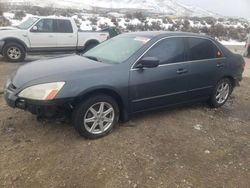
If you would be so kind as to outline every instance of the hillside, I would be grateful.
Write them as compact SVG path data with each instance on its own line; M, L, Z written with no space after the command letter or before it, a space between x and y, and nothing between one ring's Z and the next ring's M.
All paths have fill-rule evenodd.
M139 10L145 13L149 13L162 14L178 16L197 16L201 17L214 16L219 16L214 13L205 10L198 7L187 6L183 4L179 3L175 0L83 0L85 1L79 0L63 0L59 1L41 0L7 0L6 2L13 6L14 5L25 5L46 7L63 8L81 9L90 10L100 9L110 11L110 10L123 11L132 11Z
M0 12L3 16L0 20L0 26L15 25L19 23L28 16L60 16L73 17L81 30L98 30L112 26L117 28L120 32L139 31L164 30L171 31L182 31L200 33L206 34L216 38L221 41L226 41L230 42L234 41L243 42L246 40L247 35L250 26L248 21L244 19L221 17L214 17L209 15L205 17L193 16L180 16L164 14L152 14L146 13L140 9L134 9L134 11L119 10L113 9L109 11L105 8L99 8L88 10L73 9L72 7L68 8L56 8L53 6L48 7L34 6L28 3L24 4L22 0L21 5L16 2L11 5L4 3ZM104 7L106 0L102 0ZM161 3L171 2L175 1L164 1ZM138 0L126 0L130 2ZM144 2L151 2L151 0L147 0ZM152 0L152 2L159 1L157 0ZM174 4L169 4L169 8L171 6ZM72 0L75 2L78 0Z

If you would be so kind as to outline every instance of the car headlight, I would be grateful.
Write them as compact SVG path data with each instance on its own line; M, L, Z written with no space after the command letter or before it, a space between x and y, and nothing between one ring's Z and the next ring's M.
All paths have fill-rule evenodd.
M37 100L50 100L54 99L57 94L61 89L64 86L65 82L55 82L51 83L48 83L31 86L26 88L19 93L18 96L23 98Z

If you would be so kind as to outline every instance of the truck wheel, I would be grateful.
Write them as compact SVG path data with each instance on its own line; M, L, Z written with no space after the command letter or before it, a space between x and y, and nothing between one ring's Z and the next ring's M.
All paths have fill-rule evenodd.
M4 46L3 50L3 54L4 58L6 58L8 61L13 62L22 62L25 58L26 54L25 50L23 46L17 43L8 43Z
M74 111L73 112L73 121L75 129L80 133L80 135L85 137L86 138L93 139L102 137L110 133L115 125L117 124L119 117L119 108L115 100L111 97L107 95L101 94L97 95L94 95L90 97L78 105Z
M99 44L97 41L95 41L87 43L84 49L84 52L86 52Z

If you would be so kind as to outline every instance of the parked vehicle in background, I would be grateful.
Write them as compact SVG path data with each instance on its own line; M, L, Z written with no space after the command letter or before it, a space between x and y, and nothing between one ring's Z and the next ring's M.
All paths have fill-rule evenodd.
M246 42L244 56L246 57L250 57L250 31Z
M104 31L98 32L84 31L80 31L77 26L74 20L70 18L60 17L30 17L18 26L12 27L4 27L0 28L0 52L7 60L15 62L24 60L27 53L32 53L65 52L81 52L86 51L97 45L105 40L109 39L109 33Z
M26 64L19 68L6 83L5 90L5 98L9 106L24 109L43 117L57 117L64 114L72 114L74 126L81 135L90 138L98 138L109 133L119 120L126 121L131 116L136 113L148 110L182 104L204 101L208 101L212 107L220 107L226 102L234 88L241 81L245 63L241 55L234 54L218 42L209 37L192 33L164 32L139 32L123 34L108 40L88 51L82 56L76 55L60 58L34 62Z

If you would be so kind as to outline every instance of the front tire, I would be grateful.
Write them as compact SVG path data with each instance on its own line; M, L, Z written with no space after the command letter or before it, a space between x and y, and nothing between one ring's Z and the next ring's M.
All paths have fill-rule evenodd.
M119 117L119 109L117 104L115 100L111 97L107 95L101 94L99 95L95 95L90 97L77 106L73 113L73 123L75 128L79 133L82 136L86 138L93 139L99 138L104 136L110 133L115 125L117 124Z
M4 58L11 62L21 62L25 59L26 55L26 52L23 46L17 43L8 43L4 46L3 50L3 54Z
M216 108L220 107L225 104L232 92L233 87L232 84L231 80L227 78L223 78L223 79L219 81L214 89L213 93L210 99L209 103L212 108Z

